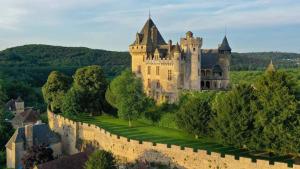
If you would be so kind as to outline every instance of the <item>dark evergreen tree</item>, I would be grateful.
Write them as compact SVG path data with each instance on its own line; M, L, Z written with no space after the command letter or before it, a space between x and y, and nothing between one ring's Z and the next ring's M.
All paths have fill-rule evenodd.
M296 92L295 82L289 75L284 72L277 71L269 66L269 67L265 73L255 85L255 89L254 93L257 99L252 106L252 110L256 112L255 121L255 134L253 134L253 138L251 146L258 150L265 150L273 153L280 154L286 154L291 153L298 154L300 146L299 134L300 124L300 115L299 109L297 110L299 103L295 98L295 90Z
M213 110L216 113L210 125L213 129L214 135L220 143L232 145L239 148L248 145L251 139L254 128L254 119L255 113L251 109L251 102L256 99L253 93L253 87L245 84L240 84L242 85L235 86L232 90L228 92L224 92L217 94L212 104Z
M178 127L183 129L190 133L195 135L196 139L199 136L207 136L209 135L211 130L208 124L209 124L213 116L213 112L212 112L210 103L213 97L214 97L214 93L210 93L206 92L207 93L195 93L191 94L187 97L182 97L186 99L182 103L177 113L176 114L176 120Z

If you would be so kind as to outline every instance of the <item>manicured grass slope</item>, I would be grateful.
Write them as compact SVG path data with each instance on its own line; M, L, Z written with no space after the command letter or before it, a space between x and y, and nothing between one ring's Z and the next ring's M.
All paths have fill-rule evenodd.
M93 117L87 116L82 116L78 117L74 120L97 125L114 134L126 137L132 139L142 141L149 141L155 143L162 143L170 145L178 145L182 147L182 148L187 147L193 148L195 151L199 149L203 149L209 152L218 152L222 154L222 155L227 154L235 155L237 157L251 157L254 161L257 159L264 159L272 161L270 162L279 161L286 162L290 164L293 162L289 157L280 157L276 156L272 157L266 157L266 154L262 153L246 151L246 150L239 149L229 146L224 146L209 138L202 138L196 139L191 135L187 134L186 132L174 129L160 127L154 126L138 121L133 121L133 126L131 127L128 126L128 121L120 119L105 115L102 116L97 116Z

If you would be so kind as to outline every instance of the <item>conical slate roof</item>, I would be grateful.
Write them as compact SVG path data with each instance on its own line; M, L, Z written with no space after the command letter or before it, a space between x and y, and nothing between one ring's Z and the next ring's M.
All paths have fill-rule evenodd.
M155 45L166 45L166 43L163 38L162 36L156 27L154 23L150 17L145 24L140 32L140 35L142 35L142 39L140 43L141 44L145 45L153 43L152 42L152 38L151 40L152 33L151 29L157 29L157 33L155 38L157 39L157 44ZM137 43L136 41L135 43Z
M22 98L19 96L18 97L16 100L16 102L23 102Z
M223 40L221 46L220 44L219 50L224 51L231 51L231 46L230 48L226 35Z

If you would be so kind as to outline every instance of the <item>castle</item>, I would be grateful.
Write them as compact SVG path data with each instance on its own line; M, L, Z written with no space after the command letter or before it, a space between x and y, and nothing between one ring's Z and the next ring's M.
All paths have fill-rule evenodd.
M224 90L228 88L229 82L229 58L231 53L231 49L225 36L222 43L215 49L202 49L203 38L198 37L194 37L191 31L186 32L186 37L180 39L180 44L176 43L174 46L171 40L166 43L150 16L149 18L140 32L136 34L135 41L129 46L129 50L132 57L132 71L136 76L141 78L143 83L144 89L147 95L155 99L158 103L167 102L171 103L177 101L181 90Z

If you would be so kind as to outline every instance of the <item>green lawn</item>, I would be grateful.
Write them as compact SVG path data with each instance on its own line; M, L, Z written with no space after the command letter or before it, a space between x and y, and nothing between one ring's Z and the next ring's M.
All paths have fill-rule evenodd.
M254 160L259 159L264 159L272 161L272 162L277 161L286 162L290 164L293 162L289 157L277 157L279 156L271 157L266 157L262 154L257 152L252 152L243 150L228 146L224 146L215 142L213 139L207 138L202 138L196 139L191 135L187 134L186 132L174 129L159 127L147 124L140 121L134 121L132 127L128 127L128 121L120 119L105 115L102 116L94 116L96 117L82 116L78 117L74 120L96 125L101 127L114 134L126 137L132 139L143 141L148 141L156 143L162 143L172 145L178 145L182 147L189 147L195 150L200 149L208 150L208 152L218 152L222 154L222 155L227 154L235 155L237 157L249 157Z

